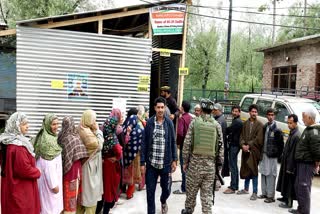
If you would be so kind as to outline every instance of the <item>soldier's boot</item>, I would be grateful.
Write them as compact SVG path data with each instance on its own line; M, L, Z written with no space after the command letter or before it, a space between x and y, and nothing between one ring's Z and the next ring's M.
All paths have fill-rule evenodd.
M182 214L192 214L192 210L190 208L186 208L182 210L181 213Z

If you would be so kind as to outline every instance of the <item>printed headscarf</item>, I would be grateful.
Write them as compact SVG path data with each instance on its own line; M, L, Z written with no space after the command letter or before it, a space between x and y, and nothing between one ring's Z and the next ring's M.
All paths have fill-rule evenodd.
M51 125L54 120L58 119L58 118L55 114L51 113L50 113L45 116L41 129L36 136L36 137L34 141L34 149L35 147L36 158L40 157L46 160L52 160L61 154L62 148L58 145L57 140L57 134L53 133L51 129Z
M120 123L122 118L122 114L120 109L116 108L115 108L111 111L110 116L110 117L114 117L117 118L118 122L116 130L116 134L119 135L122 131L123 133L123 129Z
M20 129L20 125L23 123L27 123L28 122L27 118L25 114L20 112L15 112L15 113L11 115L9 119L7 120L5 129L4 133L0 135L0 142L3 144L7 145L11 144L19 146L24 146L33 157L35 157L34 148L29 139L22 134Z
M116 130L118 123L118 119L115 117L109 117L105 122L103 125L103 132L104 140L102 152L103 155L106 155L113 147L115 145L119 142L118 141L116 134Z
M74 120L71 116L65 116L62 122L62 127L60 133L59 131L58 140L58 144L63 148L62 152L63 168L63 173L66 174L71 168L73 163L78 160L88 157L88 154L86 148L82 142L81 142L79 134L77 128L75 127Z
M79 131L80 137L88 152L89 156L94 155L97 150L99 145L98 140L96 136L93 132L93 126L95 125L96 119L96 113L92 110L86 110L82 115L82 116L79 127Z
M138 123L138 119L137 115L131 115L127 123L125 124L124 125L124 130L126 134L126 132L128 127L130 126L132 131L130 133L130 139L124 150L124 166L127 167L130 165L135 158L137 154L140 150L143 137L144 131L140 126Z

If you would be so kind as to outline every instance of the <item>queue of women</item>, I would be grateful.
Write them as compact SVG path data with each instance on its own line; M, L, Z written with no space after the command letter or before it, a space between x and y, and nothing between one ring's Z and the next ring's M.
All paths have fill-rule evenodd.
M144 132L145 118L145 110L143 106L130 110L124 123L122 119L122 112L118 109L113 109L106 121L99 127L96 121L96 113L92 110L84 111L79 125L75 125L74 119L70 116L65 116L61 122L55 114L48 114L44 117L42 126L35 138L31 140L26 136L28 129L28 120L26 115L20 112L13 113L6 123L5 132L0 135L1 155L1 214L12 213L19 214L24 213L37 214L84 213L88 214L101 213L108 213L118 200L121 193L125 193L128 199L132 198L135 190L135 184L139 184L139 189L144 189L144 176L140 171L140 150ZM59 123L61 128L58 134Z

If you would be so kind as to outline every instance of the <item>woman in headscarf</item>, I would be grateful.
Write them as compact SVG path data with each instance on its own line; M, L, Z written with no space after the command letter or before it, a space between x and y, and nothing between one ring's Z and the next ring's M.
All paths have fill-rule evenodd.
M1 213L5 214L8 213L23 214L27 212L31 214L40 214L40 201L37 180L41 174L40 170L36 166L35 154L33 146L27 137L24 137L28 131L28 123L26 115L17 111L8 119L4 133L0 135L0 141L2 157L1 164L1 177L2 175L1 184Z
M85 146L89 156L88 160L83 164L82 169L82 206L76 211L79 213L94 214L96 210L97 202L101 200L103 192L102 173L102 159L101 152L103 145L104 140L102 132L99 128L96 122L96 113L92 110L86 110L82 115L79 127L80 138Z
M138 119L138 124L141 128L141 129L145 130L144 129L146 125L145 112L145 107L141 105L140 105L137 107L138 111L137 115ZM140 191L144 189L145 183L145 174L141 173L141 182L139 184L138 190ZM138 155L139 157L137 158L140 158L140 153Z
M103 162L103 175L104 193L103 197L104 201L104 206L103 213L108 214L110 210L118 200L119 197L121 173L121 167L120 162L122 155L122 148L119 142L117 135L120 135L123 131L121 126L122 120L121 111L118 109L113 109L109 117L105 122L103 126L104 141L102 153L104 161Z
M62 128L58 136L58 144L62 147L63 173L63 188L64 210L64 214L76 213L77 205L80 205L81 195L81 184L82 166L81 161L88 157L88 154L86 148L82 142L81 143L80 136L78 130L75 126L74 121L72 117L67 116L63 119L62 124Z
M62 176L62 159L61 154L62 148L58 145L57 140L57 133L59 125L59 121L57 116L52 113L48 113L45 117L41 128L34 140L34 144L37 161L37 167L41 170L42 174L38 182L40 198L41 206L41 214L60 214L63 209Z
M141 145L143 137L144 131L140 125L138 123L138 119L137 115L131 115L126 124L124 124L124 132L127 133L127 130L130 129L132 130L130 134L130 139L127 145L125 146L124 151L124 173L123 182L124 184L128 184L128 188L126 192L127 196L127 199L131 199L135 190L135 184L139 184L141 181L140 160L140 156L138 154L141 148Z

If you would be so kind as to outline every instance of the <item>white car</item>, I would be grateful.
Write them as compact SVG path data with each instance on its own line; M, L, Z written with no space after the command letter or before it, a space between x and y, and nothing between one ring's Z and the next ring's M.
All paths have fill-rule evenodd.
M305 126L302 120L302 112L309 108L313 109L316 114L316 122L319 123L320 119L320 115L319 113L320 109L320 105L315 101L309 99L291 96L287 96L266 94L248 94L243 97L240 103L241 111L241 119L244 121L248 119L249 117L248 109L251 104L258 104L258 119L264 124L267 122L266 113L269 108L273 108L275 111L275 115L276 115L275 119L279 128L280 128L287 137L289 133L289 130L287 124L287 119L290 114L296 114L298 117L298 126L301 133L304 131Z

